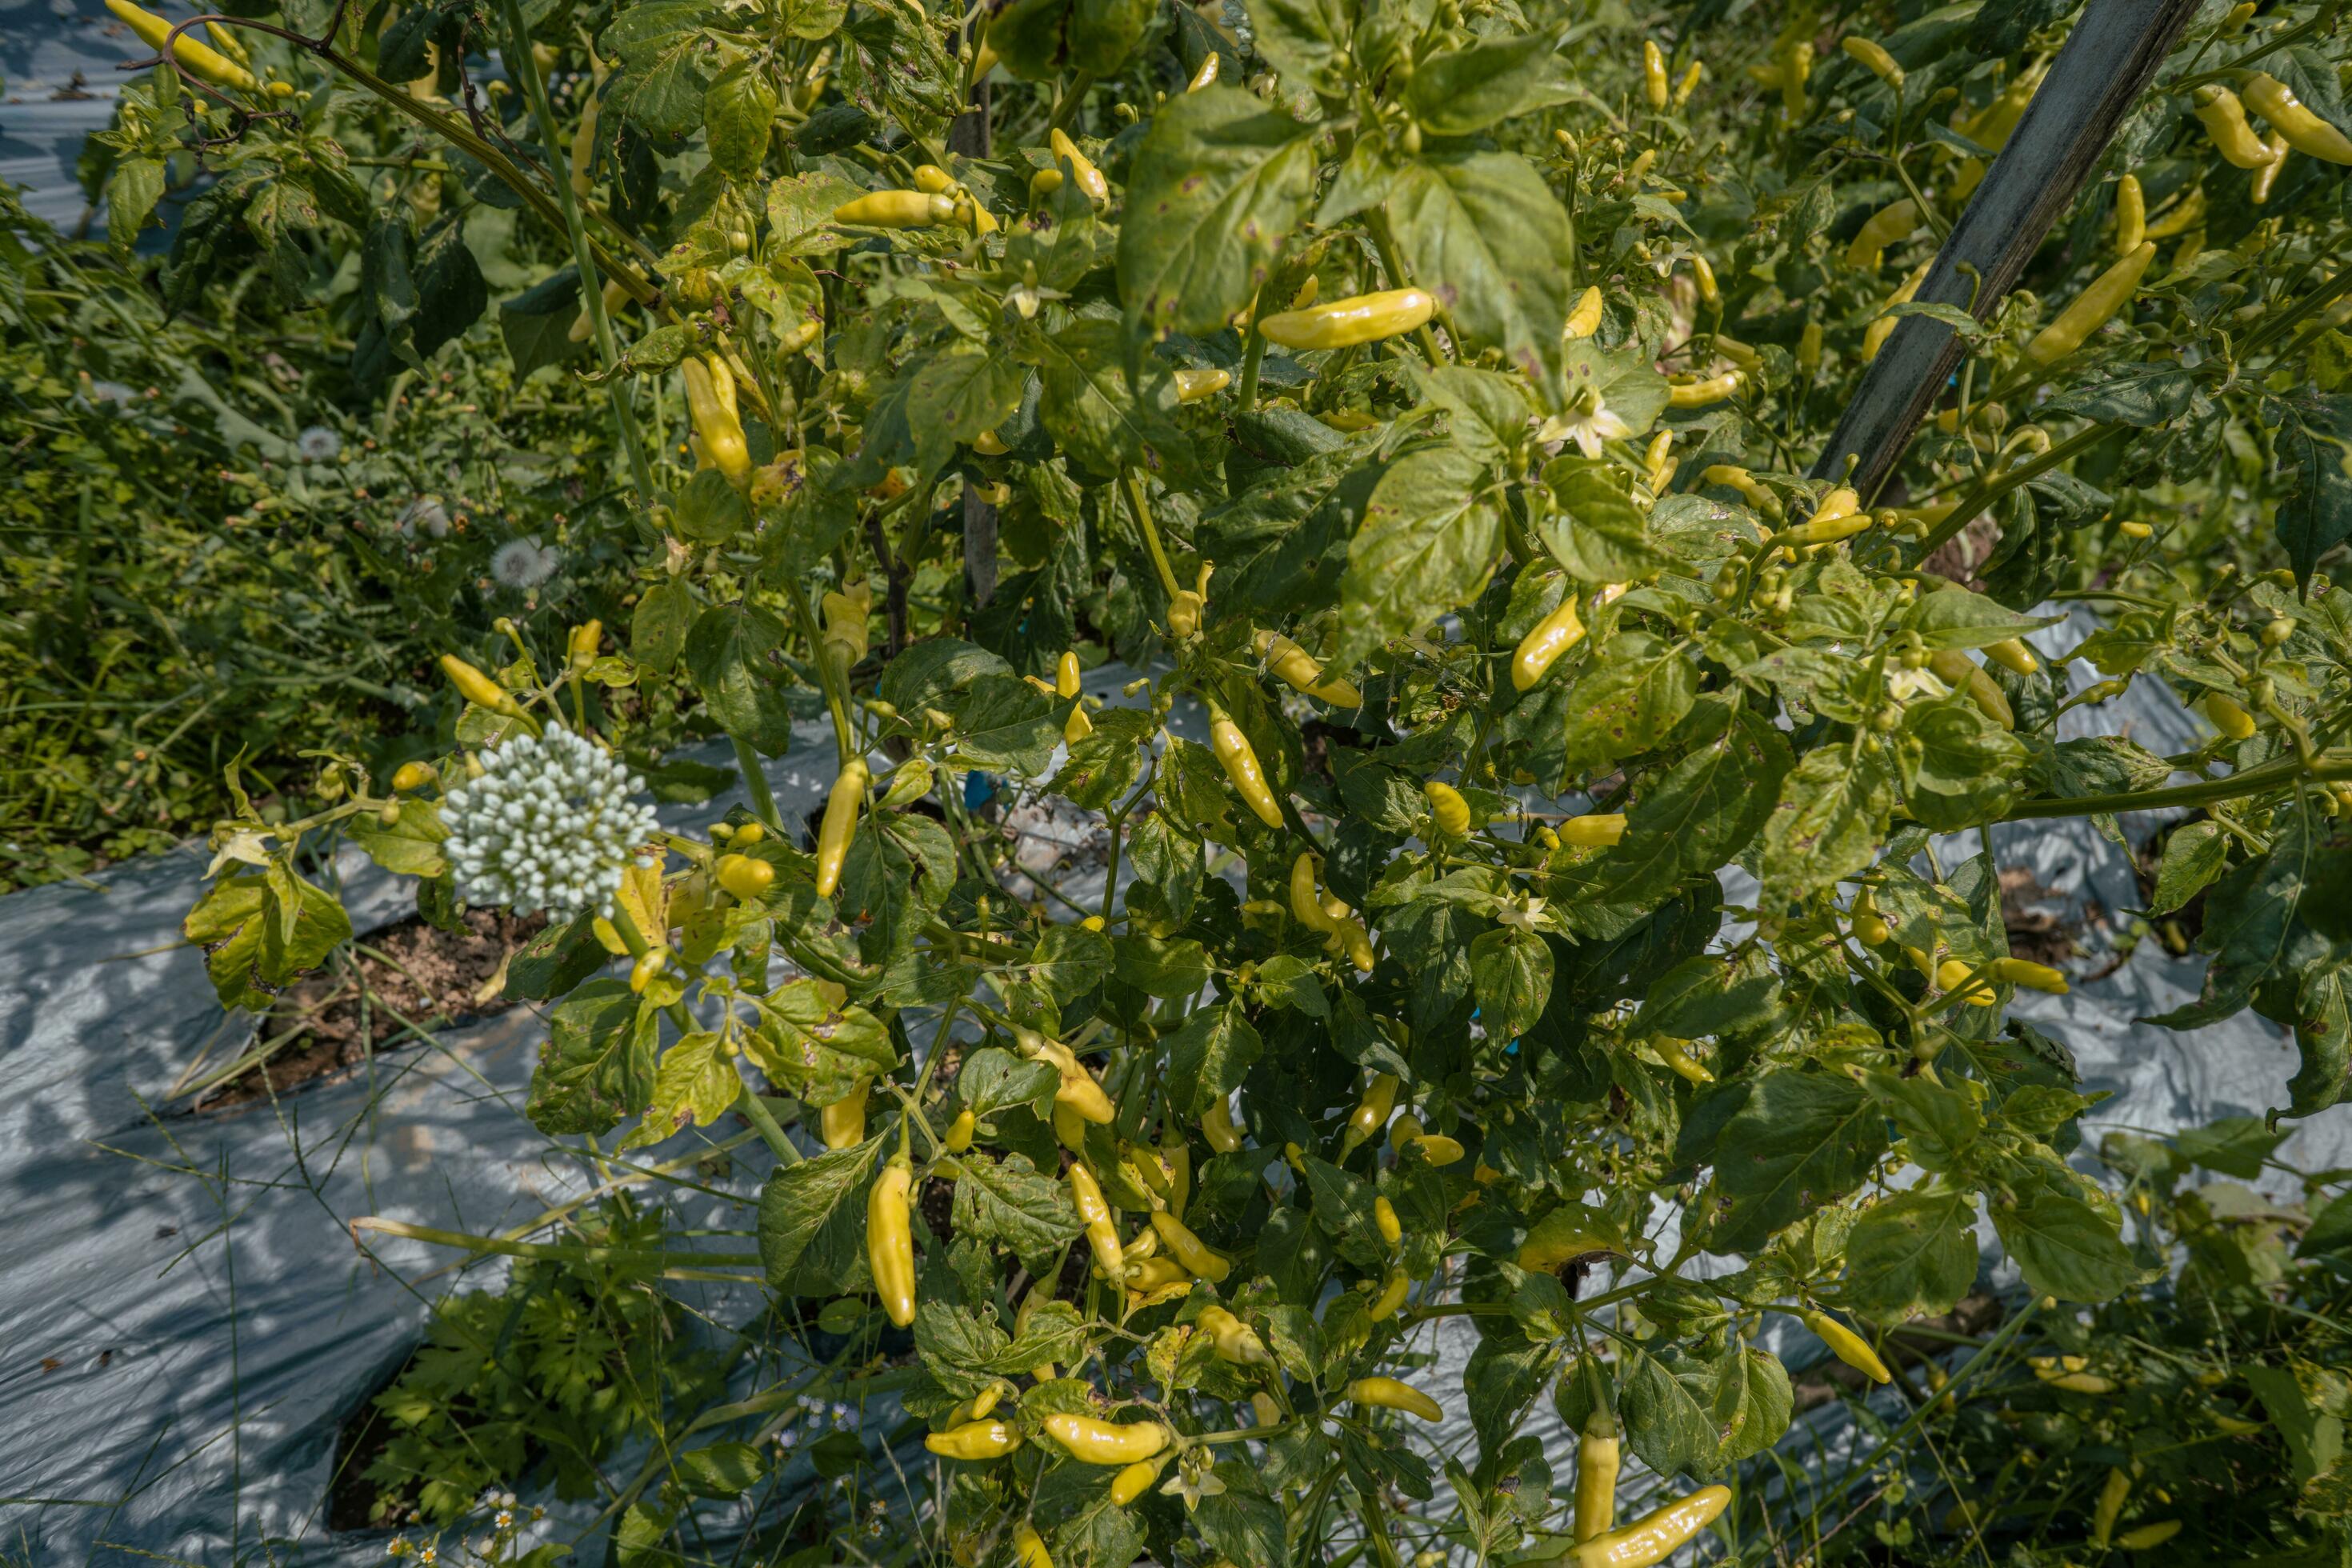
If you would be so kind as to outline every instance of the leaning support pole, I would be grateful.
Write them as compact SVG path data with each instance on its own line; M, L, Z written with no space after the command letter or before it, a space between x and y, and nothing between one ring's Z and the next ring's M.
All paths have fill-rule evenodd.
M1969 310L1979 321L1990 317L2088 176L2128 109L2146 88L2198 6L2198 0L2091 0L2047 77L1940 250L1916 299ZM1812 472L1818 478L1841 478L1853 463L1851 484L1864 497L1874 497L1960 358L1961 343L1949 325L1921 314L1904 318L1869 366Z

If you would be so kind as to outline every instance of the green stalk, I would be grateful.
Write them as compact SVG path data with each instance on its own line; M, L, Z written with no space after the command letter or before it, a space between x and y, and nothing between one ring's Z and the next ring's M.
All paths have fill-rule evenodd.
M508 64L520 78L541 136L541 149L558 200L562 222L572 244L583 310L588 314L602 361L608 373L619 363L620 352L598 280L599 274L566 163L566 154L540 68L530 48L528 29L519 0L502 0L511 41ZM655 500L653 478L627 395L625 379L614 376L606 386L618 439L628 458L641 511L649 512Z
M499 1255L524 1258L658 1268L667 1278L730 1279L738 1277L713 1271L725 1268L760 1268L762 1260L756 1255L730 1255L623 1248L581 1244L538 1243L445 1230L377 1216L362 1216L350 1221L352 1231L370 1231L465 1249L478 1255Z

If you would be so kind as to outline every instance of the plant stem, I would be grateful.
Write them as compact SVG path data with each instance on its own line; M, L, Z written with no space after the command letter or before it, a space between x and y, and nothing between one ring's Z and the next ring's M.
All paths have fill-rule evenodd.
M577 203L558 125L550 104L519 0L502 0L511 43L508 65L520 75L541 136L541 154L547 163L574 258L583 309L587 313L604 368L611 372L620 358L617 340L604 305L590 241ZM650 510L655 500L654 480L628 397L626 378L614 376L606 386L618 439L627 457L641 510Z
M2216 780L2150 790L2028 802L2012 809L1998 821L2011 821L2091 815L2098 813L2157 809L2170 806L2196 806L2255 794L2303 778L2320 781L2352 780L2352 758L2319 762L2306 769L2297 758L2284 758Z
M730 736L736 760L758 819L770 830L782 833L782 826L779 808L755 750L745 740Z
M1261 363L1265 353L1265 341L1256 330L1254 315L1246 341L1239 384L1236 395L1237 407L1247 412L1255 409Z
M1145 540L1149 552L1165 590L1171 600L1181 591L1146 502L1140 483L1132 469L1122 469L1121 478L1126 493Z
M2116 426L2099 423L2058 444L2035 460L2011 469L1994 479L1981 482L1976 489L1966 496L1918 544L1917 559L1924 560L1958 533L1974 518L2002 496L2088 449L2112 434Z
M731 1279L737 1277L714 1271L723 1268L761 1267L761 1259L756 1255L729 1255L622 1248L580 1244L537 1243L439 1229L377 1216L361 1216L349 1222L353 1232L365 1230L465 1249L478 1255L498 1255L537 1259L658 1268L667 1278Z

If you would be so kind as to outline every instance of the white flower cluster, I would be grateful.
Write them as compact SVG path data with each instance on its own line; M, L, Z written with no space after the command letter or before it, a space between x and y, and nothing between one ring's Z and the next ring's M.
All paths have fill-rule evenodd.
M625 862L651 863L637 852L657 829L650 808L630 798L645 787L644 781L585 740L567 730L551 728L544 737L517 736L483 756L483 774L453 787L443 803L443 821L450 832L444 849L470 903L509 906L520 913L591 910L608 917Z

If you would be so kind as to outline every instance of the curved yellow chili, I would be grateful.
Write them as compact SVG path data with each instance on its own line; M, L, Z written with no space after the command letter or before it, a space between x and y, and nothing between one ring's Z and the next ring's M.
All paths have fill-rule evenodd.
M1247 737L1232 720L1221 713L1213 714L1211 729L1212 748L1243 801L1264 825L1277 829L1284 826L1283 815Z
M1047 1432L1081 1461L1097 1465L1123 1467L1155 1457L1167 1446L1171 1434L1163 1425L1151 1421L1118 1424L1076 1414L1058 1413L1046 1417Z
M1013 1031L1017 1049L1024 1058L1049 1062L1056 1068L1062 1080L1055 1092L1057 1110L1065 1110L1086 1121L1109 1126L1116 1119L1116 1109L1100 1084L1066 1047L1027 1027L1016 1026Z
M1205 56L1201 65L1187 83L1187 92L1198 91L1213 84L1219 79L1222 56L1213 47Z
M1349 1118L1342 1142L1342 1157L1383 1130L1392 1110L1399 1086L1397 1076L1388 1073L1375 1073Z
M1400 1244L1402 1235L1401 1221L1393 1204L1385 1196L1376 1196L1374 1205L1374 1214L1376 1227L1386 1244L1392 1248Z
M1979 710L2006 730L2014 730L2014 714L2006 697L1985 671L1959 650L1947 649L1930 653L1928 668L1947 685L1956 689L1966 689Z
M1597 330L1602 318L1604 302L1601 291L1597 286L1588 286L1572 308L1565 324L1563 337L1569 340L1578 340L1589 337Z
M1664 1506L1625 1526L1575 1545L1562 1561L1570 1568L1648 1568L1661 1562L1714 1521L1730 1502L1731 1493L1726 1486L1712 1485Z
M720 471L732 483L740 485L749 477L750 454L734 403L732 375L719 360L689 356L680 363L694 432L707 465Z
M978 1462L1003 1457L1021 1446L1022 1439L1018 1427L1002 1419L973 1420L940 1432L929 1433L924 1441L927 1449L942 1457L970 1462Z
M1181 369L1173 373L1180 403L1189 404L1214 395L1232 384L1231 373L1221 368Z
M730 853L719 857L715 866L716 879L724 890L742 902L757 901L773 882L775 872L771 863L739 854Z
M1891 1382L1891 1374L1881 1359L1865 1340L1846 1325L1819 1310L1808 1309L1800 1315L1806 1327L1822 1340L1841 1361L1863 1373L1874 1382L1884 1384Z
M1466 799L1452 785L1437 779L1424 782L1423 792L1431 811L1434 826L1440 833L1451 837L1459 837L1467 834L1471 825L1470 808Z
M1368 1309L1370 1321L1383 1322L1393 1317L1402 1307L1409 1294L1412 1280L1402 1267L1391 1268L1380 1291L1374 1297Z
M1055 1568L1052 1559L1038 1531L1029 1523L1023 1521L1013 1531L1013 1543L1017 1568Z
M1729 397L1737 392L1742 381L1741 374L1735 370L1712 376L1670 385L1668 392L1668 405L1678 408L1690 408L1708 405Z
M1911 301L1925 279L1932 263L1922 263L1910 273L1888 299L1880 314L1872 320L1865 328L1863 345L1863 357L1865 363L1872 361L1899 323L1900 318L1888 313L1895 306Z
M1588 1542L1608 1532L1614 1525L1614 1493L1622 1462L1622 1445L1617 1423L1606 1408L1596 1408L1584 1424L1578 1445L1572 1539L1577 1543Z
M1210 1248L1176 1215L1167 1211L1155 1211L1150 1216L1150 1224L1180 1264L1192 1274L1213 1283L1222 1283L1232 1272L1229 1261Z
M831 789L818 835L816 851L815 887L819 896L830 899L837 889L869 778L869 771L863 758L852 758L843 768Z
M976 1116L971 1108L965 1107L959 1111L941 1138L940 1146L948 1153L961 1153L971 1148L976 1130Z
M1967 961L1951 957L1938 963L1934 979L1938 991L1955 992L1967 985L1965 999L1970 1005L1991 1006L1997 1004L1998 999L1989 976L1980 976L1970 984L1969 977L1979 966Z
M1327 679L1322 666L1291 639L1271 630L1260 629L1254 639L1255 647L1276 674L1297 689L1312 694L1342 708L1361 706L1361 694L1352 684L1341 679Z
M2201 185L2193 190L2158 217L2147 225L2145 235L2146 239L2165 239L2183 234L2204 220L2208 208L2206 196Z
M1525 691L1539 682L1555 662L1587 634L1579 614L1577 595L1571 584L1559 605L1523 637L1514 653L1510 674L1515 689Z
M1092 1172L1081 1163L1072 1163L1067 1173L1067 1184L1096 1258L1096 1270L1108 1279L1118 1280L1124 1277L1125 1264L1123 1249L1110 1209Z
M1874 271L1882 262L1885 247L1906 238L1920 226L1922 219L1917 201L1906 196L1874 213L1863 225L1849 244L1844 257L1848 266Z
M2029 989L2053 994L2067 994L2070 987L2064 973L2053 967L2014 957L2006 957L1995 960L1991 971L1993 978Z
M1901 88L1906 79L1904 69L1885 47L1873 40L1850 35L1840 42L1843 52L1864 66L1891 88Z
M438 661L441 670L469 703L503 715L519 715L521 710L520 703L514 696L473 665L453 655L442 655Z
M929 226L952 221L956 205L948 195L918 190L897 189L870 193L835 207L832 216L836 223L864 226L898 228Z
M1890 940L1892 933L1890 925L1875 910L1874 890L1865 885L1854 897L1850 910L1851 926L1854 936L1866 946L1881 946Z
M2025 355L2038 364L2048 365L2072 353L2092 333L2112 318L2127 301L2155 256L2155 244L2146 240L2105 270L2026 346Z
M1255 1331L1227 1309L1213 1303L1202 1310L1195 1325L1209 1337L1218 1357L1237 1365L1270 1365L1274 1359Z
M2219 84L2209 83L2195 89L2191 96L2192 110L2224 161L2241 169L2258 169L2272 161L2270 150L2248 121L2238 94Z
M1622 842L1627 828L1627 816L1621 813L1591 813L1566 819L1558 825L1556 835L1561 844L1582 847L1608 847Z
M1355 1380L1345 1386L1342 1398L1364 1405L1401 1410L1432 1422L1443 1419L1443 1408L1428 1394L1393 1378L1376 1376Z
M2265 205L2285 164L2289 151L2289 144L2279 132L2274 129L2264 139L2265 145L2274 153L2272 162L2252 172L2250 183L2250 200L2253 205Z
M893 1160L869 1191L866 1237L869 1266L880 1300L892 1323L902 1328L910 1326L915 1317L915 1270L910 1227L911 1169L904 1160Z
M1107 180L1100 171L1080 150L1076 142L1064 132L1055 127L1049 133L1049 148L1056 160L1067 160L1079 187L1097 206L1108 203L1109 195Z
M1165 1460L1154 1458L1137 1461L1123 1468L1114 1479L1109 1490L1110 1500L1115 1506L1123 1508L1129 1506L1156 1481ZM1211 68L1218 58L1213 53L1209 58Z
M2128 255L2146 238L2146 213L2145 197L2140 183L2135 174L2126 173L2118 181L2116 206L2116 245L2118 256Z
M1671 90L1665 57L1655 41L1644 39L1643 45L1643 74L1645 99L1652 111L1664 111L1670 100Z
M2182 1521L2175 1519L2137 1527L2116 1538L2115 1544L2118 1549L2134 1552L2146 1551L2167 1542L2183 1529Z
M2120 1467L2111 1468L2095 1505L2093 1516L2093 1540L2097 1546L2104 1548L2110 1544L2115 1523L2130 1492L2132 1482L2129 1473Z
M1650 1043L1653 1049L1669 1068L1693 1084L1703 1085L1716 1081L1713 1073L1689 1055L1684 1047L1686 1042L1663 1036L1653 1037Z
M820 1110L821 1136L828 1151L853 1147L864 1141L866 1136L866 1110L872 1081L872 1075L860 1075L849 1095Z
M2204 714L2229 741L2241 742L2252 737L2256 731L2256 721L2245 709L2228 697L2217 692L2206 694L2199 705Z
M1861 509L1858 495L1852 489L1841 486L1827 493L1805 521L1790 527L1784 536L1788 542L1801 545L1835 542L1866 531L1873 525L1872 514Z
M1233 1153L1242 1147L1243 1140L1232 1119L1230 1109L1224 1098L1220 1096L1213 1100L1201 1117L1200 1125L1205 1141L1219 1153Z
M2038 660L2029 647L2020 638L2005 638L1986 647L1983 650L1988 657L2018 675L2032 675L2040 668Z
M1433 319L1435 300L1423 289L1410 288L1350 297L1266 317L1258 323L1259 332L1269 341L1295 350L1334 349L1382 340L1420 328Z
M215 84L258 92L261 84L250 72L232 59L184 32L170 45L176 59L193 73ZM171 34L173 23L125 0L107 0L107 8L131 29L147 46L161 52Z
M2334 125L2303 105L2295 93L2277 79L2257 71L2246 80L2243 99L2274 128L2289 147L2326 162L2352 165L2352 141Z

